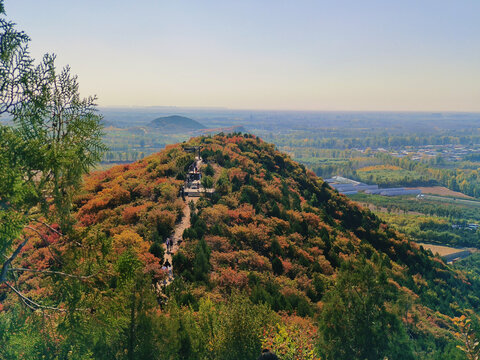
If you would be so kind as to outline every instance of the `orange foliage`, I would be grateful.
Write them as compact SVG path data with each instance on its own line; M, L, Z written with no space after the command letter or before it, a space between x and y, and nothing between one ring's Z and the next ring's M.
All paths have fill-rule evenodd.
M375 165L373 166L369 166L358 169L356 170L359 172L364 172L382 170L393 170L395 171L402 170L402 168L398 166L390 165Z
M217 272L211 274L210 279L211 281L221 288L230 291L234 289L239 290L246 288L248 281L247 273L244 271L237 271L231 268L222 268Z
M224 223L229 221L230 213L234 210L229 210L227 206L220 204L218 204L211 207L207 208L202 211L201 218L205 221L208 226L212 226L219 223Z
M211 250L215 251L224 252L229 252L233 250L228 238L218 236L206 235L205 238L206 243L207 243Z
M232 235L236 242L242 244L243 246L267 249L270 247L270 234L271 230L265 226L261 224L257 226L251 223L247 225L236 225L231 228L230 231Z
M282 193L278 186L279 185L270 184L272 185L265 185L263 188L264 193L270 198L274 199L278 201L282 198Z
M239 168L231 168L229 171L229 177L230 181L232 181L234 177L235 177L243 183L247 174L247 173Z
M132 230L128 229L119 234L114 236L113 239L113 247L114 253L119 254L126 250L132 250L137 253L140 253L148 251L148 247L147 242L143 241L142 237Z
M211 263L215 270L216 269L227 267L235 269L255 271L271 271L272 269L270 261L265 257L258 254L252 250L241 250L239 251L227 252L223 252L213 251L211 255Z
M252 205L250 204L241 204L237 209L233 210L228 210L228 217L231 218L232 222L239 224L242 223L246 223L250 221L254 218L255 214L255 210L254 210Z
M146 205L141 205L137 206L129 206L124 209L122 215L123 221L128 224L133 224L139 221L140 215L140 214L146 210Z
M165 226L168 228L173 229L176 219L176 214L172 213L171 211L158 209L159 208L154 208L148 215L148 222L150 225L157 226L157 228L160 224L161 226Z

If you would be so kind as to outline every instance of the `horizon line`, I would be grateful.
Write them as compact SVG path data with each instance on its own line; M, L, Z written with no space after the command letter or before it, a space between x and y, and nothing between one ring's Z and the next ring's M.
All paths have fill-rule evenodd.
M216 106L189 106L167 105L98 105L98 109L157 109L155 108L163 109L176 108L180 109L201 110L219 110L242 111L266 111L293 112L308 112L312 113L319 112L333 112L360 113L424 113L443 114L447 113L480 114L480 110L361 110L323 109L299 109L277 108L240 108Z

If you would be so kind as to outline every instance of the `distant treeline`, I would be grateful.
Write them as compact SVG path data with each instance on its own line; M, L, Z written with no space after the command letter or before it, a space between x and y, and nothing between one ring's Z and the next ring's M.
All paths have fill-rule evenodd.
M379 133L378 135L368 136L366 132L364 136L347 137L341 132L333 133L323 132L297 132L293 134L289 133L280 135L266 134L266 140L272 141L278 146L307 147L334 149L377 148L381 147L386 148L393 148L407 146L446 145L450 144L459 145L471 145L480 143L480 135L463 135L459 136L445 135L418 136L414 135L396 135L390 136L386 133Z
M480 213L476 207L471 207L466 205L441 203L427 200L413 201L409 198L401 197L388 197L377 195L368 195L360 193L350 196L350 197L356 201L368 203L372 204L377 207L386 208L388 212L415 212L433 216L445 217L456 221L454 223L461 223L466 220L470 221L471 220L480 221Z
M108 151L104 153L104 158L103 156L102 162L123 162L136 161L144 158L146 154L145 152L141 151L128 151L124 152L116 151Z

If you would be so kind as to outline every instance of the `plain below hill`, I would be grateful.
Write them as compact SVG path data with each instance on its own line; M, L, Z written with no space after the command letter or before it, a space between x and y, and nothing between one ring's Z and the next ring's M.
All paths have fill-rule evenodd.
M150 122L149 126L153 128L159 129L163 131L171 133L186 132L194 131L206 128L204 125L190 118L182 116L176 115L171 115L173 116L160 117Z

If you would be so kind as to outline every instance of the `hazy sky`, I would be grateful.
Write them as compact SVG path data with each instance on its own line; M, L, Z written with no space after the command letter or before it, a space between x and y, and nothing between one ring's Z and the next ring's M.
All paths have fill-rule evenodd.
M36 59L46 52L56 52L59 65L70 64L74 73L78 74L83 95L97 94L101 106L125 105L208 106L255 109L356 110L428 110L480 111L480 0L380 0L376 1L308 0L283 1L279 0L128 0L5 0L7 15L32 37L31 49Z

